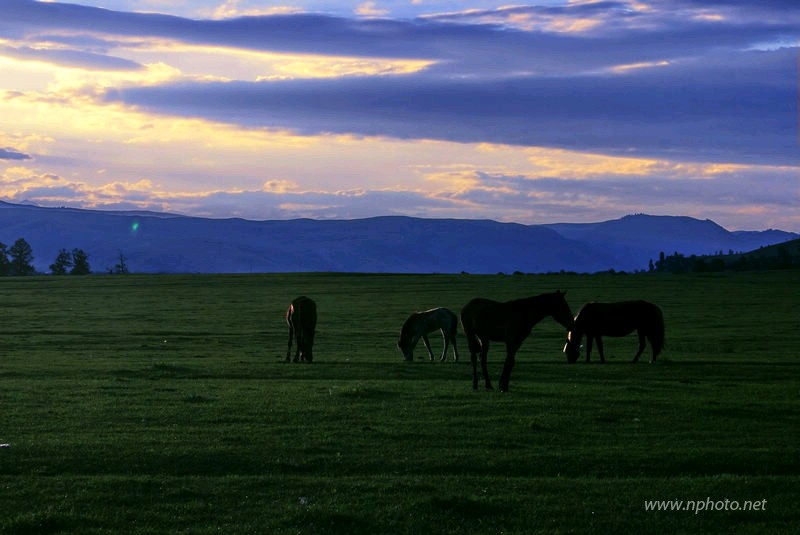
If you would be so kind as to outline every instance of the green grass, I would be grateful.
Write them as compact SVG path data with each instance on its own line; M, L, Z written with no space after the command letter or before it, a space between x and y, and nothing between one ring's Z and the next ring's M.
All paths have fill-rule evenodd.
M800 287L790 271L741 274L689 275L406 276L334 274L0 278L0 444L0 501L0 533L566 533L645 532L786 533L800 523L800 425L798 360ZM657 364L631 364L636 338L606 339L607 364L567 364L561 350L566 333L549 318L536 327L518 355L509 393L472 391L469 355L462 335L460 362L429 363L420 344L413 363L405 363L395 344L402 322L411 311L443 305L457 311L473 296L506 299L564 289L574 312L587 300L649 299L663 307L667 329L667 348ZM291 299L303 293L317 300L320 318L313 365L284 363L287 333L282 314ZM766 500L764 511L645 511L644 500ZM504 352L498 343L489 353L490 369L496 383ZM441 339L433 337L434 352L441 351Z

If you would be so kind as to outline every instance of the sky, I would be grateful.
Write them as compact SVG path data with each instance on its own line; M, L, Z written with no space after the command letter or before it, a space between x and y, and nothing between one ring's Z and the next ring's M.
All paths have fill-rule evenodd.
M713 220L731 230L772 228L800 232L800 149L798 133L800 6L796 0L544 0L524 5L501 1L393 0L333 2L318 0L77 0L70 2L3 0L0 21L0 201L107 210L151 210L214 218L281 219L350 219L384 215L489 219L527 224L604 221L635 213L682 215Z

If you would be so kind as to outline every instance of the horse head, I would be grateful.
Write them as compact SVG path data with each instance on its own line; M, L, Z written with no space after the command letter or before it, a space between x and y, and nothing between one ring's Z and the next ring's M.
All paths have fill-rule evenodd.
M559 290L553 294L555 299L553 308L552 309L552 315L553 319L570 331L574 328L574 318L569 306L565 298L566 291L563 292Z
M575 336L575 320L573 315L565 298L566 292L556 291L556 306L553 313L553 318L568 330L567 339L563 349L569 363L573 363L577 361L580 351L580 336Z
M396 345L397 345L398 349L402 352L403 356L406 361L413 361L413 349L409 341L411 340L405 339L401 336Z
M410 317L403 326L397 344L398 349L402 352L403 356L406 361L413 361L413 351L416 341L414 337L413 329L410 324Z
M580 337L574 335L574 331L570 330L567 335L567 339L563 349L563 351L566 355L568 363L572 364L578 360L580 353L581 346L580 343Z

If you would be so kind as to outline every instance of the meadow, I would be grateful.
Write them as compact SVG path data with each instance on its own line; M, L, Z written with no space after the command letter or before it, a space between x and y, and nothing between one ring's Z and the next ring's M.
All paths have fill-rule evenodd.
M800 523L800 365L798 361L800 288L796 271L670 275L391 275L323 274L43 277L3 278L0 286L0 533L609 533L788 533ZM649 347L638 365L629 363L636 349L636 336L605 340L607 364L567 363L561 351L567 333L550 318L536 326L518 354L509 392L472 391L468 349L460 332L460 361L428 362L421 342L411 363L404 362L395 345L402 321L413 311L444 305L457 312L473 296L503 300L558 290L564 290L574 313L584 302L643 298L660 305L664 312L668 345L657 363L649 364ZM314 364L284 363L287 335L283 314L292 298L304 294L316 299L320 315ZM498 379L505 351L496 343L488 357L494 383ZM668 500L685 510L648 510L652 500ZM441 351L441 337L431 336L434 352Z

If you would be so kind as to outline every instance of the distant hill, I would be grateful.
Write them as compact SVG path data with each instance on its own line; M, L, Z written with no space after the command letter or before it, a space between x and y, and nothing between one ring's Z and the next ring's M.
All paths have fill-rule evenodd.
M728 270L785 269L789 268L800 269L800 239L795 239L777 244L763 247L745 253L722 255L716 255L700 257L699 260L705 263L710 268L716 265Z
M742 251L785 241L800 235L780 231L730 232L712 222L683 217L637 215L600 223L582 224L525 225L484 220L432 219L391 216L352 220L325 220L251 221L240 219L209 219L150 212L111 212L62 208L46 208L0 202L0 242L10 245L22 237L32 246L37 270L47 272L60 249L83 248L95 273L109 270L123 253L132 272L163 273L221 273L321 271L417 273L492 273L574 271L641 270L662 251L701 254L732 250Z
M719 251L745 252L764 246L782 242L798 237L798 234L777 230L730 232L711 220L700 220L683 216L655 216L639 214L604 222L584 224L562 224L544 225L570 239L592 244L606 250L613 250L622 270L644 269L650 259L656 260L661 252L668 254L678 252L687 256L715 254Z

